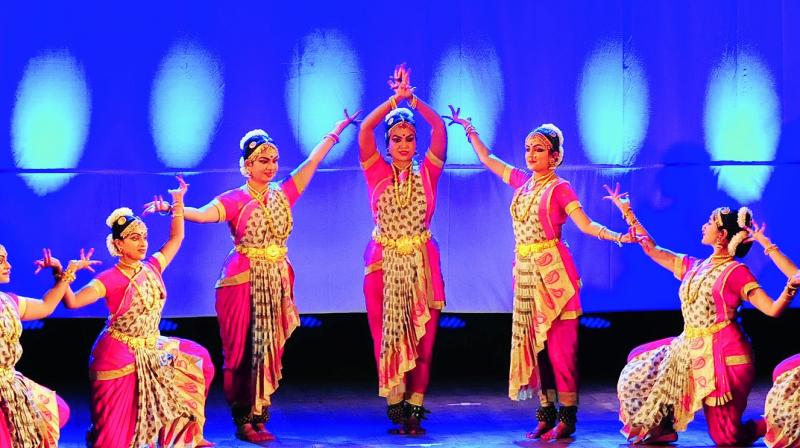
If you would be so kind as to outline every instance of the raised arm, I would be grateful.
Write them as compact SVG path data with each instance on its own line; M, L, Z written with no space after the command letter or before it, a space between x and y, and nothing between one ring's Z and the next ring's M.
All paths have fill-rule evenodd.
M374 132L376 127L382 122L385 115L389 113L398 100L397 95L393 95L389 99L379 105L368 114L361 123L359 130L358 140L359 144L359 155L360 161L365 162L378 153L378 150Z
M785 254L781 252L777 245L772 242L765 234L766 226L766 222L760 226L754 220L752 228L745 227L749 235L747 241L757 241L764 251L781 271L785 275L790 278L794 276L798 273L798 267Z
M34 262L37 267L35 273L39 273L43 268L52 268L55 280L55 285L45 293L42 299L23 297L19 299L25 301L24 313L19 317L23 320L33 320L45 318L53 312L62 298L66 300L68 294L72 296L70 285L75 279L76 272L82 269L87 269L94 272L93 266L102 263L96 260L91 260L94 249L85 252L81 248L80 260L71 260L66 270L62 271L62 266L59 260L53 257L49 249L43 249L43 258Z
M320 164L333 146L339 142L339 136L343 130L353 123L357 123L357 119L361 112L361 110L350 116L345 108L344 113L344 118L336 123L331 131L323 137L321 141L313 148L307 159L302 162L296 169L292 171L291 176L294 180L299 193L303 191L310 181Z
M166 268L178 252L184 238L184 197L189 185L184 180L181 176L177 176L179 184L178 188L168 190L173 199L172 208L172 215L169 238L160 249L159 252L164 256L165 264L162 268L162 270Z
M455 124L461 125L465 131L467 140L471 145L481 163L497 176L503 178L514 167L492 154L490 149L481 140L475 127L471 122L471 118L460 118L460 108L449 105L451 112L450 116L442 117L449 120L448 126Z
M216 223L220 221L220 215L218 209L215 205L214 200L200 208L189 207L183 206L183 216L185 220L197 223ZM158 194L153 201L144 204L142 215L143 217L158 212L162 213L173 211L173 204L163 200ZM182 177L180 182L183 182Z

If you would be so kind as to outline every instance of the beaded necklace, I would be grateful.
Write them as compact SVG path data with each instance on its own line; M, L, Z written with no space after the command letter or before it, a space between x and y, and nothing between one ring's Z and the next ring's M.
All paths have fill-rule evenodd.
M510 207L510 211L513 219L518 222L522 222L526 221L530 213L533 203L537 196L550 181L557 178L554 170L548 174L538 179L531 178L528 182L526 188L520 188L515 194ZM523 214L520 217L517 210L521 195L523 190L527 188L530 192L530 184L531 180L536 188L530 196L530 199L525 207Z
M393 182L395 202L399 207L404 208L410 204L413 190L413 179L412 164L407 169L402 170L393 163L392 162ZM404 183L406 184L406 189L402 195L400 191L401 186L401 182L399 178L400 173L406 170L410 171Z
M266 204L269 197L269 187L262 192L255 190L248 182L247 187L250 194L257 202L264 212L268 227L271 234L278 239L286 239L292 231L293 220L289 204L282 195L273 195L279 197L280 206L286 210L288 218L284 229L280 231L276 228Z
M725 265L728 261L732 260L733 257L729 255L713 255L702 262L692 273L687 284L687 303L690 304L695 302L699 296L700 291L703 283L707 278L721 266ZM697 283L697 286L693 295L691 289L692 283L696 275L704 265L710 265L708 264L714 265L707 272L702 275ZM717 263L714 263L714 260L721 260Z

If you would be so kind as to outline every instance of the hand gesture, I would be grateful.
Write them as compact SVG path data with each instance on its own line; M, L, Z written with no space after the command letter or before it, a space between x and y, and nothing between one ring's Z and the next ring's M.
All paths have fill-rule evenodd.
M451 115L449 116L444 115L443 118L450 120L448 127L454 124L458 124L464 127L464 128L468 127L471 123L472 117L464 119L459 116L460 112L460 107L456 108L452 105L448 105L451 111Z
M767 226L765 222L759 225L756 221L752 220L752 227L745 226L744 230L748 231L748 235L744 242L751 242L756 241L764 247L766 247L771 244L770 239L765 235L765 231Z
M188 188L189 184L186 183L181 174L176 175L179 185L177 189L169 189L168 192L172 196L173 204L183 203L184 196Z
M169 201L165 201L161 195L155 195L153 198L154 200L143 205L142 217L158 212L159 213L168 213L171 209L171 205Z
M389 78L388 83L390 87L398 98L400 100L405 99L409 99L413 97L413 92L415 88L410 85L410 76L411 70L406 67L405 63L399 64L401 65L396 66L392 76Z
M615 206L625 213L630 207L630 203L629 194L626 192L620 193L620 184L618 183L613 191L608 185L604 185L604 187L609 194L602 198L613 202Z
M620 237L620 243L638 243L642 244L643 240L648 237L642 236L637 234L636 227L632 225L627 232Z
M86 253L83 248L80 251L80 260L71 260L69 264L68 269L72 269L74 273L82 269L86 269L92 272L96 272L92 266L97 265L102 263L102 261L96 260L92 260L91 258L94 252L94 248L90 248Z
M359 110L352 115L349 114L347 109L345 107L344 112L344 118L336 123L335 128L335 132L337 136L346 128L351 124L357 125L362 121L357 118L362 114L362 110Z
M59 274L63 268L61 262L56 258L52 256L50 249L44 247L43 252L43 258L33 262L36 267L34 274L37 274L46 268L51 268L54 274Z

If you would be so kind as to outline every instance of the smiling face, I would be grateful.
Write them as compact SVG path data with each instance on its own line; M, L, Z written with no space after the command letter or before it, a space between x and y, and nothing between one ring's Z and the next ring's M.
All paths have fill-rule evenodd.
M277 153L273 155L265 152L255 158L246 161L245 166L250 174L250 178L255 184L264 185L270 182L275 178L278 168L279 157Z
M0 245L0 284L10 283L11 264L8 260L8 254L4 246Z
M114 240L114 244L118 251L124 259L136 261L144 260L146 256L148 246L147 233L134 232L121 239Z
M388 152L394 161L402 163L411 161L416 152L417 143L416 138L416 129L411 125L404 122L393 127L389 132Z
M544 174L553 169L554 169L557 158L557 153L552 150L552 146L546 137L538 133L534 133L525 140L525 159L527 168L532 171L538 174Z

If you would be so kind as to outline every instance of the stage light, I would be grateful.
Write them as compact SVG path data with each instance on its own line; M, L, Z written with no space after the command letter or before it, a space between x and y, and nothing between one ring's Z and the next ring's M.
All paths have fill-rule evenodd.
M440 317L439 324L439 328L452 329L462 329L466 327L466 322L458 316L452 315L445 315Z
M461 108L463 118L471 117L480 134L482 141L490 147L494 144L496 129L504 103L504 82L499 59L495 50L491 45L478 45L467 47L456 47L449 50L440 61L432 86L432 105L441 114L450 116L450 104ZM448 144L447 163L453 165L468 165L480 163L470 143L466 141L463 128L457 125L448 126ZM457 171L460 175L473 173Z
M150 109L151 128L158 157L169 168L193 168L201 161L208 151L222 112L224 92L224 82L222 66L212 54L201 47L189 41L176 43L163 60L156 74L151 94Z
M776 92L773 78L769 70L757 56L742 49L731 55L726 55L712 72L707 89L704 120L706 147L713 161L745 161L768 162L774 159L780 135L781 118L780 103ZM743 204L759 200L770 177L772 166L719 166L711 168L718 175L718 187Z
M162 318L159 325L159 330L163 332L173 332L177 331L178 327L178 326L177 322L168 319L164 319Z
M582 145L589 160L594 163L629 166L634 162L647 132L649 121L649 91L644 71L633 51L624 51L621 41L613 40L600 43L585 63L578 88L577 104L578 120ZM569 150L569 139L564 146Z
M12 149L16 166L22 169L55 169L68 170L76 167L82 155L88 132L91 112L91 98L82 67L67 50L48 52L29 61L17 90L11 125ZM24 173L20 176L37 195L42 196L61 189L75 173Z
M351 115L360 108L362 97L362 88L361 70L356 52L348 38L338 31L328 29L315 31L307 35L294 49L292 66L289 70L285 94L285 100L290 121L302 153L308 155L326 133L330 132L336 122L343 118L343 109L347 108ZM341 135L342 144L336 145L327 156L324 163L329 164L338 160L346 153L349 141L356 141L357 131L354 127Z
M304 315L300 317L301 327L308 328L318 328L322 326L322 321L318 318L314 316L308 315Z
M603 317L584 315L580 317L580 325L585 328L592 329L607 329L611 327L611 322Z

